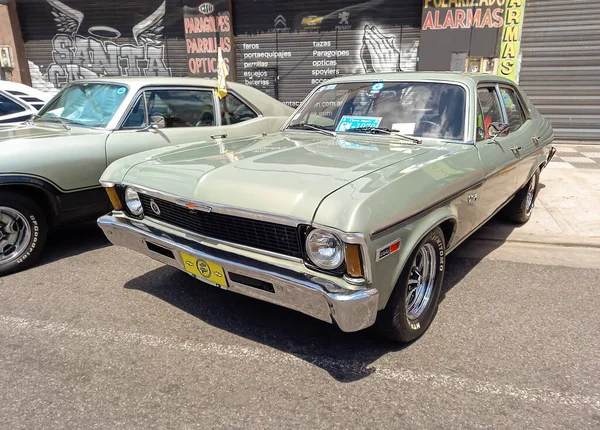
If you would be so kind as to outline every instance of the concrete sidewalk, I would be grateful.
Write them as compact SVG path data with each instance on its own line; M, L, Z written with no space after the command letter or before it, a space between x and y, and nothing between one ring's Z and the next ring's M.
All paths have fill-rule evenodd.
M473 235L478 239L533 243L545 243L569 246L587 246L600 248L600 169L582 163L570 164L553 160L542 173L540 179L540 189L533 214L529 222L523 225L509 224L498 215ZM563 159L573 155L573 145L554 145L557 149L557 158ZM586 145L586 153L600 155L600 145ZM600 162L600 157L593 160Z

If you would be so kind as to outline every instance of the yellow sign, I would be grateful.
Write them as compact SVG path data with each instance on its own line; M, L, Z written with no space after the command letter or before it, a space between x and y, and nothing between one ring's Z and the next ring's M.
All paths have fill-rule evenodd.
M522 32L522 27L525 5L525 0L507 0L505 4L505 14L500 51L500 55L498 71L498 75L512 80L516 82L517 78L520 44Z

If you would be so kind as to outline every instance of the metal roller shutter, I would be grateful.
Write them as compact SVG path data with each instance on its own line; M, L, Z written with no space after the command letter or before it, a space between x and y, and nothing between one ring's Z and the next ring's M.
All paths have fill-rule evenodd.
M539 109L552 123L557 140L600 140L600 27L597 22L600 15L600 3L595 0L579 0L575 2L567 0L527 0L524 18L522 41L522 61L519 81L521 85Z
M236 50L237 77L239 82L254 86L292 106L296 106L317 85L323 81L337 76L378 71L416 70L422 5L421 0L361 2L355 1L325 1L286 2L271 0L256 0L252 2L242 0L233 2L233 16Z
M25 43L33 86L42 90L56 90L69 81L88 77L121 75L148 76L184 76L188 75L186 46L184 38L181 0L120 1L116 0L95 1L75 0L22 0L17 3L19 18Z

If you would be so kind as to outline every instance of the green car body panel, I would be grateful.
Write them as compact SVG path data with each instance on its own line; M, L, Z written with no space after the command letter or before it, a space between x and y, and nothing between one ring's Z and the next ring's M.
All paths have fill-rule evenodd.
M67 128L56 122L39 121L11 127L0 127L0 145L3 155L0 159L0 190L8 190L18 186L18 192L30 195L37 200L41 197L47 200L44 205L49 213L49 219L55 224L102 213L108 209L108 200L98 181L102 173L111 162L128 155L153 149L192 142L202 145L216 141L210 136L247 136L278 131L293 109L255 89L241 84L229 83L229 91L248 105L258 114L256 118L230 125L221 125L218 114L215 126L201 127L181 127L157 129L144 127L124 129L120 126L142 92L155 89L176 90L205 90L214 93L215 81L195 78L147 77L111 77L72 82L67 87L93 83L107 83L120 85L127 88L127 94L106 127L100 128L71 125ZM220 111L215 94L215 111Z
M350 82L443 82L459 85L466 90L466 132L462 141L423 138L419 145L390 135L373 135L353 133L338 133L336 137L310 130L286 130L274 135L223 140L219 145L188 144L129 156L111 164L101 177L106 186L118 184L169 196L218 208L233 208L238 214L266 214L270 219L325 228L362 245L365 283L348 283L346 278L307 267L305 263L264 254L209 240L199 240L196 236L148 218L138 221L168 235L194 241L294 271L308 277L319 277L347 291L377 290L377 309L384 309L403 268L417 245L426 234L439 225L443 229L448 253L506 204L548 160L553 133L550 124L538 112L524 93L518 93L529 117L516 132L494 138L476 141L477 87L483 85L505 85L520 91L509 81L492 76L446 73L394 73L336 78L322 85ZM379 260L377 252L397 240L401 243L399 251ZM127 216L119 212L114 217Z

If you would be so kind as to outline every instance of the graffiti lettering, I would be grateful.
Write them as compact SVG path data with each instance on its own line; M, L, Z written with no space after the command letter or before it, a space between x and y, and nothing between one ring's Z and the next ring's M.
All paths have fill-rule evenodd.
M163 48L147 45L119 44L112 42L106 42L98 40L92 37L58 35L53 38L53 49L52 56L54 63L50 65L48 73L50 81L57 87L72 80L95 76L118 75L141 76L170 76L170 69L165 65Z
M160 5L157 10L132 28L133 43L118 43L122 33L108 26L90 27L85 35L80 33L81 24L84 19L84 14L66 6L58 0L47 0L53 9L53 13L57 26L57 32L52 41L52 57L53 63L49 65L47 73L50 83L58 88L71 81L85 78L112 75L147 76L170 76L172 71L165 64L162 37L163 26L162 22L165 12L165 1ZM100 27L104 33L99 32Z

